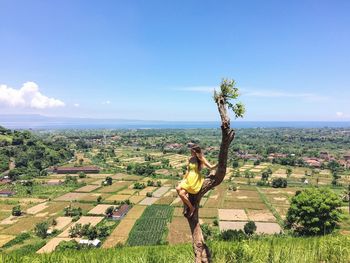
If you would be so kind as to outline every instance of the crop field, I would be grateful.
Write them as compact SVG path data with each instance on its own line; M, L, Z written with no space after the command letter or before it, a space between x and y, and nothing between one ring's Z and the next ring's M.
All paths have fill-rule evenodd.
M10 241L16 237L13 235L0 235L0 248L5 244L9 242Z
M135 195L134 195L130 197L129 200L130 202L134 204L138 204L139 202L145 198L145 196Z
M172 216L173 210L172 206L155 205L147 207L142 215L136 222L128 238L127 243L132 246L139 245L155 245L161 242L167 225L170 221Z
M155 203L157 204L170 205L176 198L177 197L169 196L162 196L164 197L160 197Z
M106 201L112 202L115 201L124 201L130 198L132 196L130 195L124 195L117 194L113 195L110 195L107 199L106 197Z
M104 186L97 190L98 192L103 193L113 193L117 192L122 189L127 188L130 184L131 186L131 182L125 181L117 181L119 182L114 182L112 185L108 186Z
M125 244L128 239L130 231L131 231L136 221L142 214L146 208L145 206L140 206L136 205L131 208L127 214L124 219L121 220L121 221L111 234L102 245L103 248L110 248L115 246L118 244Z
M33 214L33 215L38 213L48 207L48 203L46 202L44 203L42 203L34 206L30 208L28 208L26 212L29 214Z
M44 245L46 246L44 246L37 251L37 253L41 254L42 253L48 253L54 251L57 246L63 241L68 241L73 239L71 238L61 238L57 237L47 241L49 242Z
M93 185L87 185L75 190L75 192L91 192L101 187L99 185L95 185L91 184Z
M148 205L148 206L153 204L157 201L158 201L159 198L153 197L148 197L144 198L140 203L139 201L139 205Z
M33 229L34 228L36 223L46 221L46 218L40 217L28 216L24 216L20 218L13 224L12 224L1 231L1 234L10 234L8 235L18 234L25 231L29 231Z
M110 206L115 207L115 206L107 204L100 204L96 206L91 209L88 213L89 214L95 214L104 215L107 208L112 207Z
M57 224L51 228L54 229L61 230L67 226L72 222L72 218L70 217L58 217L54 220L56 220Z

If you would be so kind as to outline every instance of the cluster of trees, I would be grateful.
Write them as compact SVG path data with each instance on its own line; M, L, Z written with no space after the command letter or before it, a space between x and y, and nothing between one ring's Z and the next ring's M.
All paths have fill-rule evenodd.
M127 169L126 169L128 173L132 173L143 176L150 176L155 175L156 166L152 165L148 163L143 164L137 163L130 163L127 167Z
M77 221L83 213L82 214L82 209L79 207L73 207L70 205L68 205L68 206L64 208L64 215L67 216L73 217L73 221Z
M230 230L232 229L222 231L220 232L216 229L207 224L202 224L201 227L203 235L206 240L215 240L232 241L234 240L239 241L252 237L255 233L257 229L256 225L254 221L248 221L244 226L243 230ZM213 226L218 226L218 221L216 218L213 222Z
M143 183L138 182L134 183L133 188L134 189L139 189L140 190L145 188L147 186Z
M104 238L108 236L109 234L109 228L106 226L100 225L102 226L93 226L89 223L90 224L85 224L83 225L79 223L77 223L69 229L69 236L73 238L76 237L86 237L90 240L92 240L98 238Z

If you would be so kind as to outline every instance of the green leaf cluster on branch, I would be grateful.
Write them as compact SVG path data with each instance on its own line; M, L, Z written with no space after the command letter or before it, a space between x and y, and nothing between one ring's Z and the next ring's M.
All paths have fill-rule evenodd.
M230 100L236 100L240 96L239 89L235 86L236 84L234 80L224 79L223 79L220 86L220 91L218 91L214 90L214 101L218 104L222 103L227 105L229 109L230 109L234 112L235 116L235 118L241 118L243 117L245 112L245 108L243 104L240 102L236 102L234 103Z

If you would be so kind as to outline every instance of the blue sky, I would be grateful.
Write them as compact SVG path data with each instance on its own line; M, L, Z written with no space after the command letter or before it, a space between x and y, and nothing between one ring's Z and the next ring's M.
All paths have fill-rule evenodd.
M0 0L0 107L0 113L37 113L53 116L63 116L157 120L218 120L219 116L211 94L223 77L234 78L242 92L241 100L247 107L246 120L350 120L350 28L350 1L196 1L186 0L168 1L164 0L124 1L32 1Z

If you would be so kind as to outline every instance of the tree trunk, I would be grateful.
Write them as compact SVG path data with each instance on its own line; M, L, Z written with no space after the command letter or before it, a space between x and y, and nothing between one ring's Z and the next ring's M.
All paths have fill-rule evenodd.
M234 138L235 134L234 130L230 128L230 119L227 113L227 109L226 104L224 99L219 99L217 102L218 110L220 114L221 119L222 141L221 139L220 151L218 157L218 166L214 174L210 174L208 178L205 179L201 189L197 194L189 194L189 198L191 202L195 207L194 213L192 217L187 219L191 230L193 247L195 258L195 263L204 263L211 262L211 255L209 249L205 243L199 222L199 205L202 197L206 193L211 189L220 184L223 180L226 174L228 154L229 147ZM188 207L184 206L184 216L187 216L187 208Z

